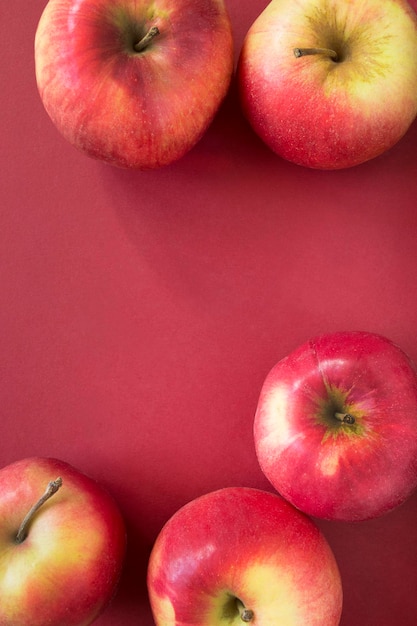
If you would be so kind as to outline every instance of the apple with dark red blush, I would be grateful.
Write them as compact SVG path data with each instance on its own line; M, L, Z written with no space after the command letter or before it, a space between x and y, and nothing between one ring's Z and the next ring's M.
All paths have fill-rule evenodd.
M413 364L403 350L387 338L374 333L358 331L330 333L311 339L280 360L268 374L261 390L254 422L254 436L257 456L263 472L278 492L296 507L312 516L330 520L357 521L378 517L396 508L410 496L417 486L417 375Z
M89 156L119 167L143 169L151 169L170 164L184 155L200 140L215 116L228 90L233 71L233 40L230 20L223 0L85 0L49 0L40 19L35 38L35 59L36 79L41 99L49 116L63 136L74 146Z
M342 585L339 570L333 553L327 541L312 520L276 494L246 487L228 487L200 496L179 509L167 522L156 539L149 562L148 573L148 585L150 601L156 626L242 626L246 624L261 626L281 625L338 626L342 608Z
M92 623L104 610L115 594L123 566L126 547L126 535L124 521L117 505L108 492L95 481L65 462L56 459L35 457L18 461L0 470L0 625L8 626L86 626Z

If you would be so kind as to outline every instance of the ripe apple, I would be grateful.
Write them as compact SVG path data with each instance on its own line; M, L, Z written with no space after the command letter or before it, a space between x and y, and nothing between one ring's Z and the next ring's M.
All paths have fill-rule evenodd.
M406 132L417 115L417 17L406 0L272 0L250 28L243 43L238 66L238 81L243 111L255 131L272 150L284 158L297 164L313 168L332 169L351 167L378 156L394 145Z
M151 606L157 626L227 626L249 623L259 626L335 626L339 624L342 606L342 589L339 571L331 548L315 524L278 495L251 488L229 487L200 496L177 511L165 525L157 538L151 553L148 570L148 587Z
M357 521L377 517L388 512L404 502L417 486L417 377L414 367L404 352L389 340L377 334L359 331L331 333L312 339L278 362L267 376L261 391L254 422L255 446L261 469L279 493L295 506L309 515L330 520Z
M233 44L230 20L223 0L86 0L49 0L39 22L35 39L36 80L45 109L58 129L69 142L88 155L117 166L144 169L156 168L177 160L193 147L207 129L227 92L233 71Z
M122 568L126 542L124 524L117 506L108 493L94 481L64 462L54 459L33 457L16 462L0 470L0 625L6 626L86 626L94 621L113 596Z

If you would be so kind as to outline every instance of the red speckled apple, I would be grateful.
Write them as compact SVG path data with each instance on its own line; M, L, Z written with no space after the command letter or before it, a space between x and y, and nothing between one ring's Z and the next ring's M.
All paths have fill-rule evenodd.
M406 132L417 115L417 21L415 13L405 0L276 0L272 0L247 33L240 56L238 75L242 107L254 130L272 150L286 159L300 165L322 169L335 169L353 166L378 156L393 146Z
M69 142L90 156L121 167L148 169L166 165L178 159L193 147L207 129L227 92L233 71L233 42L230 22L223 0L49 0L39 22L35 40L36 77L40 95L47 112L58 129Z
M331 520L356 521L374 518L390 511L405 501L417 486L417 377L414 367L403 351L389 340L377 334L357 331L328 334L312 339L278 362L268 375L261 391L254 424L254 435L257 453L261 468L278 492L299 509L310 515Z
M199 497L181 508L166 524L157 538L150 557L148 572L148 585L150 601L157 626L236 626L251 623L258 626L338 626L342 605L342 587L338 568L332 551L324 537L312 521L279 496L255 489L235 487L221 489Z
M118 508L111 497L94 481L62 461L46 458L29 458L9 465L0 471L0 626L86 626L92 623L105 607L115 592L121 571L125 552L125 527Z

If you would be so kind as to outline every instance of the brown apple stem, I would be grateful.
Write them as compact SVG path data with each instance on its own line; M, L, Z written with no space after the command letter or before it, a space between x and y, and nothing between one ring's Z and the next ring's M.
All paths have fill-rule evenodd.
M59 490L62 485L62 478L58 477L56 480L49 482L47 487L44 493L40 499L33 505L24 518L20 526L15 539L16 543L19 544L23 542L27 538L28 530L29 526L38 510L42 507L45 502Z
M245 606L241 600L237 598L236 600L236 604L241 620L246 623L253 621L254 617L254 612L251 610L245 607Z
M337 52L331 49L325 48L294 48L294 54L296 58L304 56L317 55L322 55L327 56L336 62L338 60L338 56Z
M350 424L354 424L355 420L354 416L348 413L335 412L334 417L338 420L343 423Z
M160 33L158 27L154 26L149 29L149 30L145 35L139 42L134 45L134 49L136 52L140 52L144 50L149 44L153 39L154 37Z

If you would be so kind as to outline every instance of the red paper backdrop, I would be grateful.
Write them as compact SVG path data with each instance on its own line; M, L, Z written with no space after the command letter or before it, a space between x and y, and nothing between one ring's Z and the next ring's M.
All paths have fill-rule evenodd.
M1 153L0 261L1 265L1 368L0 372L1 426L0 467L29 454L62 457L108 486L120 505L128 527L129 551L119 593L97 626L152 626L145 583L147 559L156 534L172 513L191 498L230 484L271 489L256 463L252 437L252 422L260 387L272 364L315 333L346 329L365 329L382 333L397 342L417 361L417 210L417 124L413 125L404 139L384 156L353 169L337 172L319 172L301 168L277 158L257 139L242 117L234 85L210 129L194 150L172 166L150 173L120 171L82 156L59 136L41 105L34 79L33 37L45 0L15 0L0 7L2 90L0 97ZM319 523L336 554L344 580L345 599L342 626L414 626L417 606L417 499L415 495L402 508L382 519L357 525ZM263 0L227 0L238 54L245 32L267 3Z

